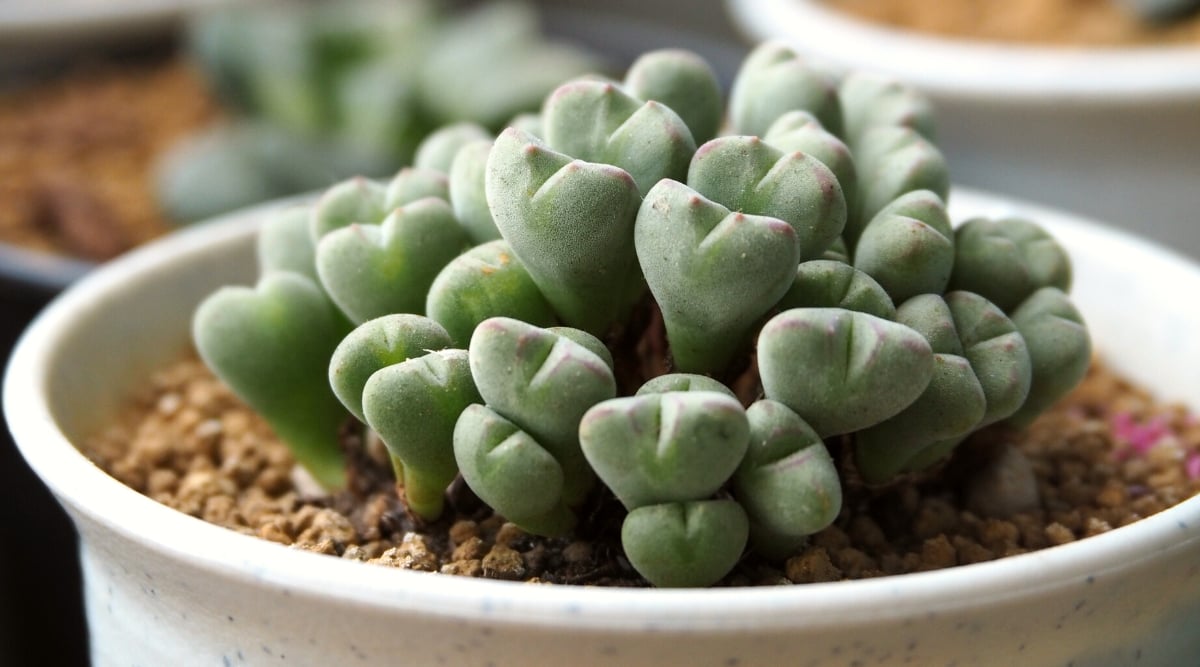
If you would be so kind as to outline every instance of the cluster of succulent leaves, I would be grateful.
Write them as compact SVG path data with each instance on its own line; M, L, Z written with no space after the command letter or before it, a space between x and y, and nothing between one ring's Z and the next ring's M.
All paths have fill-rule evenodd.
M448 122L473 122L498 131L515 114L536 109L544 96L564 79L597 69L598 59L577 47L548 41L541 33L535 10L515 0L487 3L467 12L446 13L440 0L351 0L332 2L274 2L245 4L197 14L188 25L189 54L235 118L197 133L172 150L158 167L158 197L175 220L196 220L259 201L327 186L335 180L357 174L388 174L411 161L415 148L428 133Z
M952 229L945 205L949 185L944 160L932 142L931 112L925 98L894 82L858 73L839 79L809 66L783 45L768 42L749 55L733 84L727 110L710 66L693 54L676 50L646 53L620 82L592 76L566 82L546 99L539 114L517 118L498 137L471 123L447 126L422 143L414 163L386 183L357 178L331 187L314 205L290 209L267 222L258 239L262 274L257 287L225 287L202 304L195 318L195 342L209 366L267 419L319 481L336 488L344 476L336 435L350 410L388 445L409 510L429 520L442 514L446 487L458 476L496 512L536 535L570 533L589 498L610 491L628 511L621 530L624 553L642 576L658 586L705 586L720 580L749 548L783 559L839 515L845 474L876 485L935 466L972 432L995 422L1024 425L1080 380L1091 357L1086 329L1066 295L1071 271L1065 251L1036 224L1016 218L974 219ZM623 388L617 377L630 327L643 326L647 307L660 312L672 371ZM853 470L838 470L826 442L836 435L850 447ZM729 388L748 369L755 382L750 397Z

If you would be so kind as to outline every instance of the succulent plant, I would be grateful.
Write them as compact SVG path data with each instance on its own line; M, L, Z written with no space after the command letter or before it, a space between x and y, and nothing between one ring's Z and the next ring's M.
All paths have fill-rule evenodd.
M844 484L887 485L900 476L933 474L970 434L991 424L1020 429L1078 382L1091 360L1087 329L1066 295L1071 270L1065 249L1035 224L1018 219L972 220L954 230L948 214L945 164L933 143L928 102L902 84L857 75L838 82L776 43L751 53L732 88L730 117L735 133L714 137L720 97L712 70L694 55L673 50L646 54L620 83L594 76L568 81L549 95L537 115L521 116L495 137L476 125L450 125L417 148L417 163L384 182L359 178L337 183L307 207L281 209L258 236L262 276L257 288L225 288L209 298L195 314L195 340L203 358L295 448L297 460L331 488L341 483L337 430L351 418L376 432L388 448L406 506L417 517L434 521L443 511L445 490L457 476L492 509L533 534L568 535L609 497L625 508L621 542L631 565L655 586L705 586L724 578L749 549L772 560L785 558L839 517Z

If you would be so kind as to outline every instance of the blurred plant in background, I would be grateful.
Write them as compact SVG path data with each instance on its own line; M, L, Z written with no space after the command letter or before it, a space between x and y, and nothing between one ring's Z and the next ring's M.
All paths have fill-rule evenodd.
M193 221L256 202L323 187L352 174L385 175L412 161L417 144L433 129L450 122L468 121L497 131L519 113L537 109L545 95L561 81L602 67L599 58L577 47L548 41L539 30L537 13L520 2L487 3L463 13L451 13L437 0L333 2L329 3L276 3L228 8L198 16L188 26L187 49L235 117L178 143L158 162L156 178L158 196L168 215L179 221Z

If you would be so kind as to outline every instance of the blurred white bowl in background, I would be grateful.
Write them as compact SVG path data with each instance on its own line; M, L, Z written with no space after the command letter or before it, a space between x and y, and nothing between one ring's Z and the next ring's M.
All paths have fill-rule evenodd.
M1087 48L1028 46L946 38L869 23L833 9L818 0L726 0L735 25L750 39L781 39L802 54L837 71L864 69L886 73L917 86L933 99L938 122L938 144L947 156L954 181L1053 205L1128 228L1194 256L1200 256L1200 47L1170 46Z

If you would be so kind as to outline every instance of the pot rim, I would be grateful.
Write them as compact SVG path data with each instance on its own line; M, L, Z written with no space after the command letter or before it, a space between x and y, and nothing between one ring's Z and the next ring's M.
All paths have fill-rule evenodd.
M222 528L163 506L108 476L71 444L55 422L49 406L47 372L75 312L116 298L125 283L149 270L162 270L205 252L203 248L247 241L263 212L278 202L227 215L147 244L89 274L53 301L26 330L10 358L3 385L3 405L14 440L27 462L67 509L169 558L178 559L212 574L309 598L335 596L361 606L484 622L492 625L525 624L579 629L628 628L736 633L748 627L784 630L801 622L808 627L846 627L911 617L915 604L922 614L946 613L985 602L1000 602L1091 582L1096 578L1113 575L1200 540L1200 495L1125 527L1072 543L993 561L928 572L843 582L755 588L660 590L525 584L395 570L292 549ZM1060 213L963 188L955 188L951 201L1031 214L1058 233L1081 234L1134 255L1145 254L1171 271L1183 271L1200 286L1200 268L1185 258L1134 236Z
M935 96L987 101L1002 105L1025 104L1132 105L1195 101L1200 99L1200 48L1189 46L1071 47L1035 46L942 37L870 23L823 5L819 0L725 0L736 27L753 40L781 39L805 55L825 60L838 70L881 71L906 81Z

